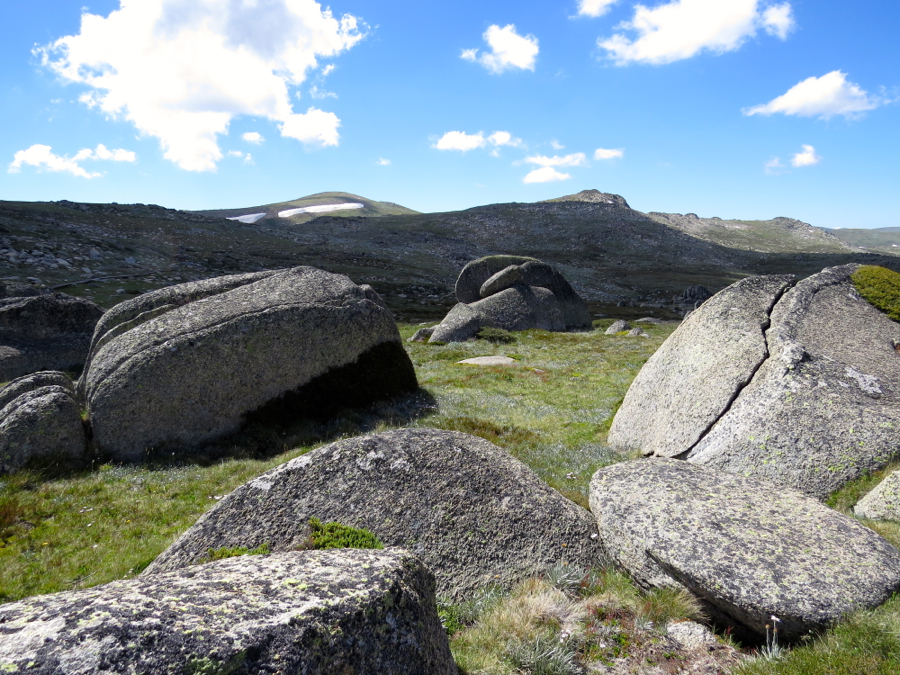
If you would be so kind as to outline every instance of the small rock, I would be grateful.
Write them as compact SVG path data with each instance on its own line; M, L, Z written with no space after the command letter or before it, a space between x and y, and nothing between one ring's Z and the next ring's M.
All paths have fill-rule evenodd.
M629 331L633 327L626 321L621 319L615 321L606 329L605 334L608 335L613 335L625 331Z
M870 519L900 521L900 470L894 470L859 501L854 508L854 513L859 517Z
M460 364L482 366L495 366L512 365L516 363L516 360L506 356L496 355L486 356L467 358L456 363Z

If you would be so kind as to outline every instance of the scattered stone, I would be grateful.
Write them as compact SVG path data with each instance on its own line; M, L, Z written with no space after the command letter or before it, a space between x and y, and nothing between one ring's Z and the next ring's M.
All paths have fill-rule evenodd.
M662 324L665 322L659 318L651 317L645 317L634 320L637 324L639 322L655 324Z
M181 453L237 432L249 420L273 423L328 408L358 406L414 391L417 387L414 369L402 345L394 319L371 287L357 286L346 277L307 267L230 276L161 288L115 306L98 324L85 373L79 384L87 404L96 448L118 460L140 460L150 449Z
M434 331L434 327L432 326L418 329L413 336L407 339L407 342L412 342L427 343Z
M900 470L894 470L873 489L862 498L854 507L854 512L858 517L879 520L885 520L900 521Z
M608 335L613 335L621 332L628 331L632 329L631 325L625 320L620 319L615 321L606 329L605 334Z
M631 337L650 337L641 327L635 327L628 331L626 336Z
M685 290L681 295L677 295L673 297L673 304L686 304L694 306L694 308L698 307L714 295L708 289L701 285L692 285Z
M26 467L39 464L71 464L83 459L86 448L86 436L81 417L81 407L75 397L71 381L63 373L45 372L26 376L16 379L0 391L0 475L14 472Z
M873 531L797 491L672 459L633 460L598 470L591 481L590 502L599 527L600 538L612 560L644 588L683 587L703 600L713 620L762 637L772 614L781 618L782 636L792 642L812 631L819 631L853 611L878 606L900 587L900 552Z
M507 586L563 562L585 568L603 564L592 515L542 482L529 468L496 446L480 438L456 432L431 429L404 429L338 441L303 455L246 483L221 500L146 569L144 574L155 574L192 564L210 548L269 545L275 551L290 550L305 540L310 517L369 529L386 545L407 547L435 572L439 594L459 598L491 584Z
M114 582L90 589L37 596L0 606L0 668L6 672L28 672L36 675L130 673L232 673L291 672L323 675L348 672L397 674L418 673L455 674L457 670L436 610L433 575L414 556L400 549L378 550L334 549L236 557L164 574Z
M692 621L680 621L668 624L666 630L667 636L673 639L686 648L691 649L714 648L719 646L719 642L715 634L707 627L699 623Z
M474 357L462 360L456 363L460 364L482 366L496 366L513 365L517 363L516 360L506 356L496 355L486 356Z

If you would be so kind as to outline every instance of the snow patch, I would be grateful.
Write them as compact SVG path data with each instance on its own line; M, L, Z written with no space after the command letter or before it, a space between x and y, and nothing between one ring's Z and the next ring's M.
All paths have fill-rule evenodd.
M318 205L306 207L290 209L278 212L278 217L283 218L288 218L294 215L302 213L318 213L365 208L365 205L361 203L346 203L340 204Z
M227 218L228 220L232 220L237 221L248 224L254 223L266 216L266 213L261 213L248 214L234 217Z

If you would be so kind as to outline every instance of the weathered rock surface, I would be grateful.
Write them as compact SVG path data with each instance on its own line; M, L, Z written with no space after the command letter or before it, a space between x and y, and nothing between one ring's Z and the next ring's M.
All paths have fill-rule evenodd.
M858 517L880 520L900 521L900 471L894 470L855 505L854 512Z
M47 370L80 369L85 362L94 328L104 310L93 302L60 293L36 293L21 284L4 287L4 292L23 292L29 295L0 298L0 381L6 381L35 371Z
M518 362L514 359L506 356L498 355L492 355L488 356L483 356L464 359L456 363L463 365L490 366L501 366L514 365Z
M417 342L424 343L428 341L434 331L434 327L425 327L417 330L411 337L407 339L407 342Z
M643 588L684 587L708 604L713 619L762 636L772 614L782 619L782 636L794 641L808 632L823 629L849 612L879 605L900 587L900 552L868 528L798 492L755 480L670 459L628 461L599 470L591 481L590 501L604 546L616 565L627 571Z
M452 308L440 325L436 326L430 340L434 342L451 342L468 340L484 327L492 327L515 331L535 328L552 331L562 331L570 328L591 326L591 319L586 304L559 272L549 265L534 259L516 256L489 256L469 263L461 272L456 285L456 292L459 303Z
M407 547L436 574L438 593L458 598L488 584L508 585L562 561L588 568L603 563L592 515L543 483L529 468L489 442L467 434L430 429L404 429L339 441L308 453L258 477L227 495L146 569L144 574L154 574L189 565L211 548L268 544L274 551L289 550L307 538L309 517L369 529L387 545Z
M81 415L81 407L76 399L71 381L65 374L58 372L41 372L16 379L0 391L0 474L10 473L35 463L77 462L84 457L87 442Z
M608 335L613 335L622 332L631 330L631 325L625 320L620 319L615 321L606 329L605 334Z
M647 361L631 385L611 425L608 440L613 447L673 458L692 448L728 408L736 393L745 386L768 355L765 337L771 308L793 279L789 276L747 277L719 293L683 322Z
M380 551L337 549L232 558L153 577L114 582L91 589L40 596L0 606L0 671L49 675L83 675L117 673L250 673L275 672L328 675L346 672L400 674L423 673L457 673L435 606L433 575L407 551L395 549Z
M849 265L827 269L792 286L787 276L749 278L728 287L691 314L645 365L635 380L613 422L608 439L616 447L640 448L647 454L678 457L727 471L764 478L823 498L847 482L883 466L898 454L895 429L900 425L900 357L891 343L900 337L900 326L858 296L849 277L859 266Z
M411 391L417 387L414 370L403 348L393 317L370 287L356 286L346 277L307 267L232 276L166 288L119 305L108 313L97 327L87 369L79 383L87 403L96 447L117 459L138 460L148 449L181 452L238 431L248 418L292 419L323 401L349 406L360 405Z

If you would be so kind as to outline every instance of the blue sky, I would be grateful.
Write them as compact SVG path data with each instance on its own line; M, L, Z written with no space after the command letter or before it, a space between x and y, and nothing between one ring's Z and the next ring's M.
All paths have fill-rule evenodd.
M900 184L900 3L890 0L853 3L824 0L649 0L642 6L628 0L570 0L534 3L515 2L342 0L324 6L308 0L121 0L37 0L8 6L0 30L0 199L141 202L188 209L247 207L336 189L429 212L507 201L530 202L592 188L621 194L637 209L740 218L790 216L824 227L900 227L896 198Z

